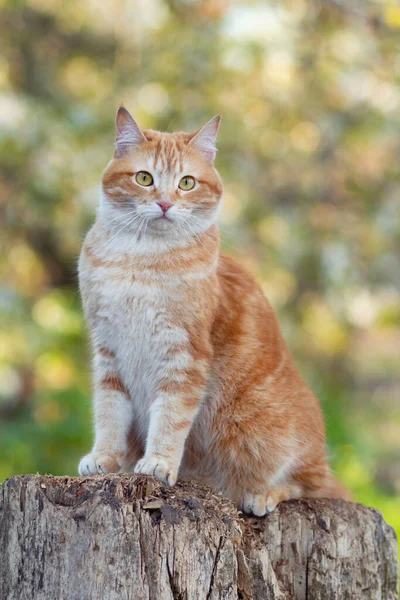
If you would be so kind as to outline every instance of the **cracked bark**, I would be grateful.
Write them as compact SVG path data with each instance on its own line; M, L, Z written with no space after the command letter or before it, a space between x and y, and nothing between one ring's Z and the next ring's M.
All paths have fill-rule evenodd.
M265 519L245 518L224 498L195 483L181 483L167 489L154 479L136 475L75 478L30 475L11 478L0 487L0 600L112 600L116 599L137 600L265 600L396 600L397 551L395 534L377 511L358 504L335 500L303 500L284 503Z

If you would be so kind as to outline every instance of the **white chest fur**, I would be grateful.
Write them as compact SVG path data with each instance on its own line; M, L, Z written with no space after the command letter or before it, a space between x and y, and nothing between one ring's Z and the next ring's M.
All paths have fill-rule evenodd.
M143 277L143 273L135 273L134 267L122 275L119 268L88 265L81 269L81 284L85 305L95 307L95 317L89 317L95 346L105 347L115 355L115 365L121 378L131 397L134 414L145 429L148 424L148 409L155 399L158 382L171 371L173 359L168 359L168 351L176 345L188 342L187 331L181 326L173 322L171 307L173 303L175 314L179 307L181 282L164 277L161 286L159 280Z

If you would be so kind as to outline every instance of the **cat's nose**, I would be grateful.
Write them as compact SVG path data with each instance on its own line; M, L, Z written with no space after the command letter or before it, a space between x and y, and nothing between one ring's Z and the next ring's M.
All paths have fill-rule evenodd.
M157 203L161 208L164 213L166 213L171 206L173 206L173 203L169 201L160 201L162 202L157 202Z

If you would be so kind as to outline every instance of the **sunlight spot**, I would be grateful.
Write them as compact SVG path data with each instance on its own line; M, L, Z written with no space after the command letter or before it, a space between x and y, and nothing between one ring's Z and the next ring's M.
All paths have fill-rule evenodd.
M149 83L143 86L140 90L137 97L139 106L147 113L157 115L163 112L168 107L169 101L169 95L165 88L161 84L154 82L156 83Z
M290 138L293 145L296 149L305 152L313 152L318 148L321 137L320 129L314 123L305 121L297 124L295 126L290 133Z
M39 387L43 388L64 389L71 385L75 377L74 370L67 356L51 352L47 352L39 356L35 363L38 388Z

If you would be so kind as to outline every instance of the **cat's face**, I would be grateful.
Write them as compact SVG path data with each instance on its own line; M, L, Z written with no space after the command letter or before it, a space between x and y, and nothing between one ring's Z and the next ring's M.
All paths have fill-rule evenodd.
M162 133L150 130L141 130L127 110L121 107L117 114L116 126L117 130L115 157L106 168L102 178L103 195L101 209L103 221L111 225L117 234L130 234L138 239L148 236L166 237L171 236L180 236L189 237L209 228L216 218L222 194L222 184L219 176L213 165L216 151L215 143L220 121L219 116L213 118L203 128L192 134L182 133Z

